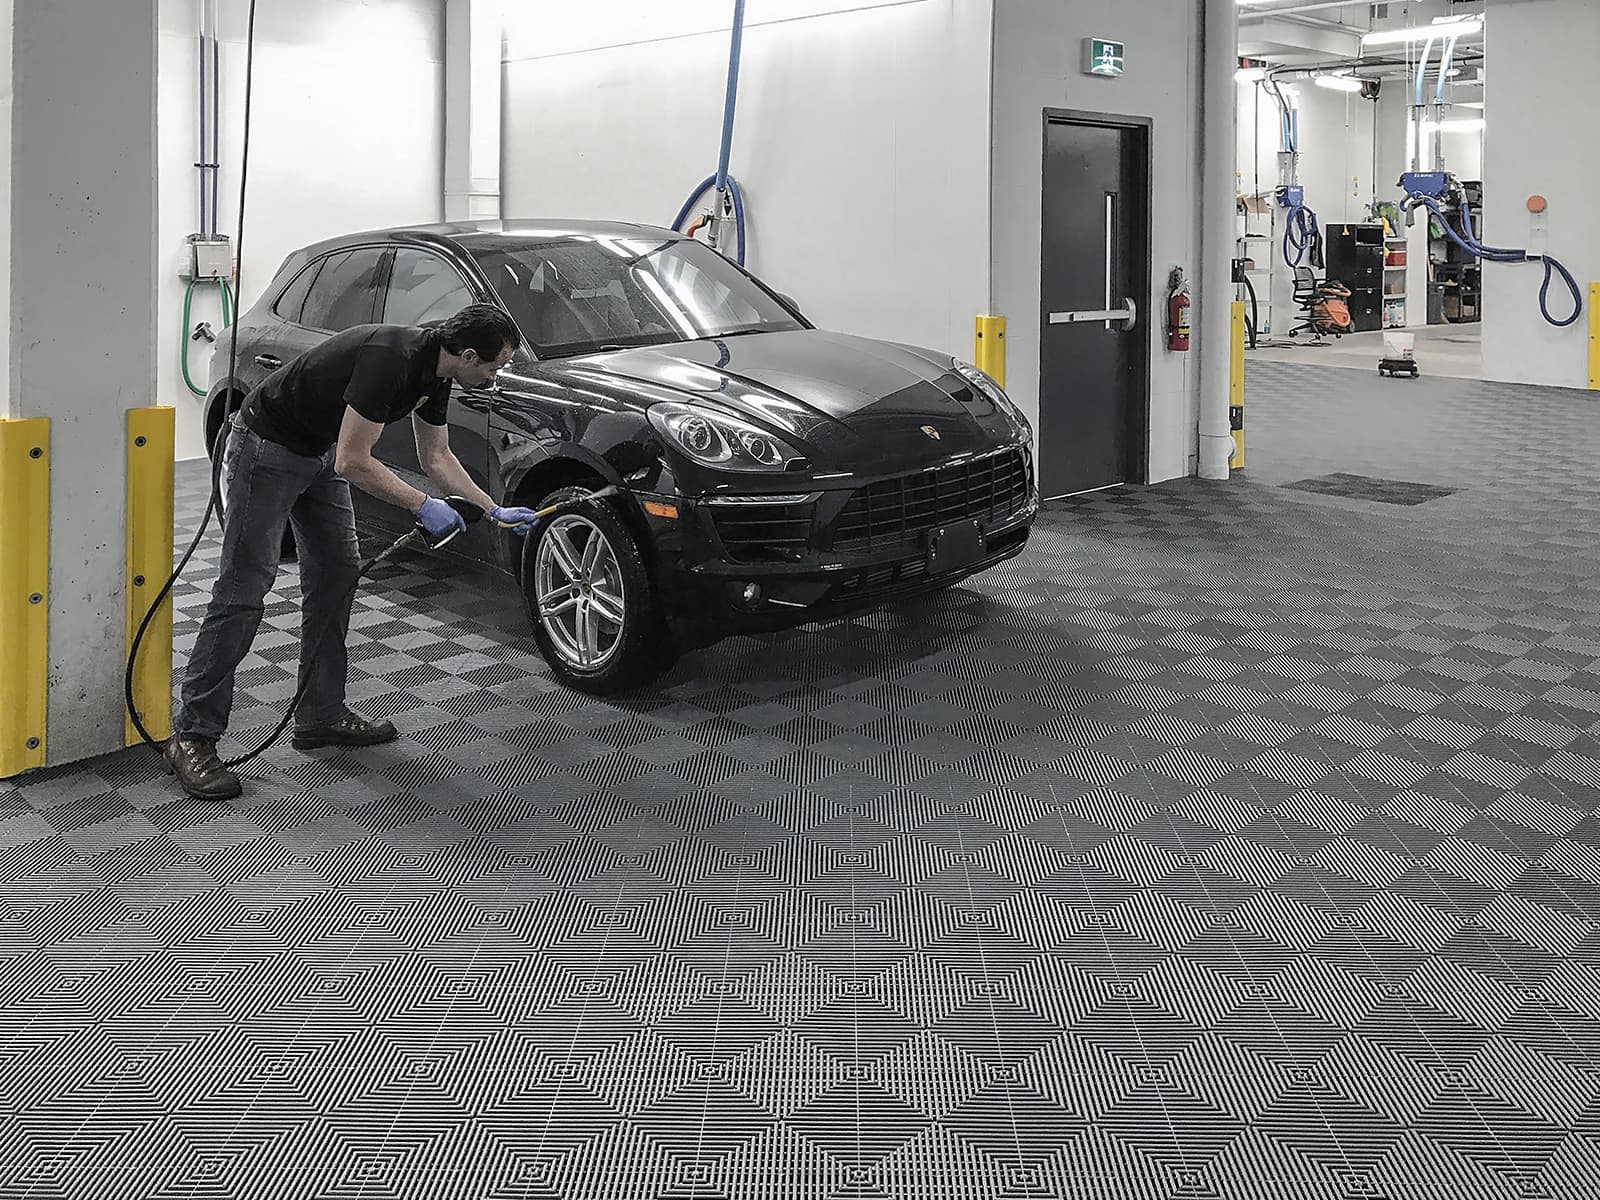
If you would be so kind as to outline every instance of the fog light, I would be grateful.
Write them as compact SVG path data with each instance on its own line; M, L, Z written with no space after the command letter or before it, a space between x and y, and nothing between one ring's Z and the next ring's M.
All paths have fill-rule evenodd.
M765 599L764 589L759 584L753 583L736 584L732 585L734 601L739 607L752 611L760 607Z

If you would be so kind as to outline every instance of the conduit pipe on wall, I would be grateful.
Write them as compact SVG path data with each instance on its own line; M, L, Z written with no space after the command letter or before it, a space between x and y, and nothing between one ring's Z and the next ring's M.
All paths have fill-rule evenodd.
M1204 0L1202 132L1201 259L1199 309L1200 392L1199 473L1205 479L1227 479L1234 448L1229 415L1232 361L1232 266L1235 247L1235 73L1237 69L1238 21L1235 0Z

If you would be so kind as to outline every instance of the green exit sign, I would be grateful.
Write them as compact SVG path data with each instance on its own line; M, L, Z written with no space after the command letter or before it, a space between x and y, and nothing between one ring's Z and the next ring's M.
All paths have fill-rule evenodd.
M1124 73L1124 43L1096 38L1088 38L1083 41L1084 53L1084 73L1092 75L1106 77L1118 77Z

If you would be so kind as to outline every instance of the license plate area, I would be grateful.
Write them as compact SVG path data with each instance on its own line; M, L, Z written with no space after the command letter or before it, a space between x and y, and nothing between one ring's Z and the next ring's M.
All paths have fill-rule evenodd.
M926 546L928 575L935 576L955 572L972 566L983 559L986 547L986 536L982 527L976 520L933 529L928 533Z

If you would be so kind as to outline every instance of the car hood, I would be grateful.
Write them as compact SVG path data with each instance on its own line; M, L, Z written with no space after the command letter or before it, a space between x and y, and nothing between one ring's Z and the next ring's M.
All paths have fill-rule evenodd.
M652 397L663 389L708 401L781 433L818 459L819 467L895 470L920 466L958 454L988 450L1015 436L1009 418L950 367L949 357L910 347L824 331L806 330L753 334L613 352L569 361L593 383L595 375L646 385Z

